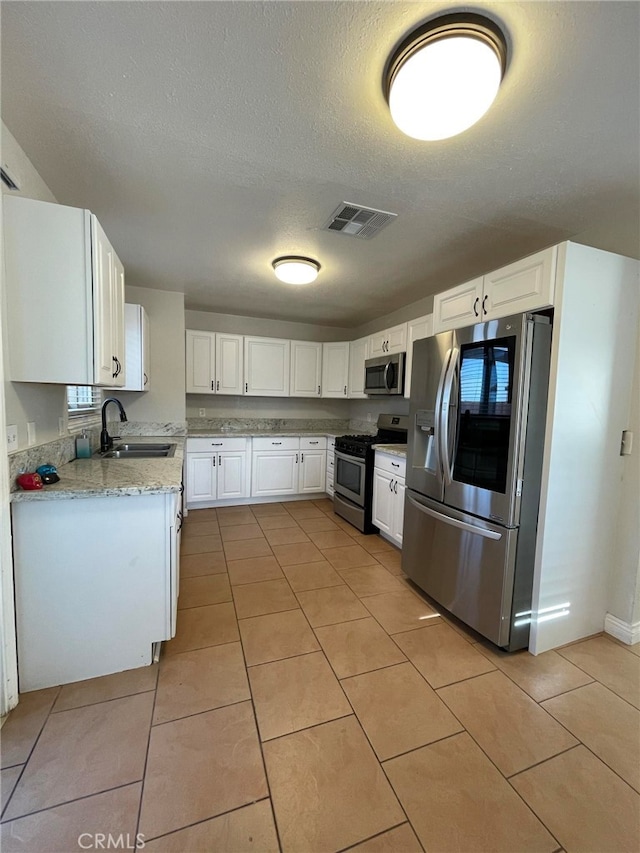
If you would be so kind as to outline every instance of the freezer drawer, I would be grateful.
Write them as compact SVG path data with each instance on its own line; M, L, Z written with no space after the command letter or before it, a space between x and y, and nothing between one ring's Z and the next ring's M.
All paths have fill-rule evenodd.
M421 589L464 622L497 645L512 649L525 647L528 643L528 631L512 633L511 628L517 537L518 529L507 529L446 507L407 489L405 505L402 569Z

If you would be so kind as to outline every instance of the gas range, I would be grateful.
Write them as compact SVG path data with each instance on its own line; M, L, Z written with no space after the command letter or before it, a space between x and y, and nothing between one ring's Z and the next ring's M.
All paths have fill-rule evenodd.
M344 435L335 439L335 455L334 511L364 533L374 533L378 532L371 520L373 493L374 444L407 443L408 416L380 415L377 424L378 430L376 434Z

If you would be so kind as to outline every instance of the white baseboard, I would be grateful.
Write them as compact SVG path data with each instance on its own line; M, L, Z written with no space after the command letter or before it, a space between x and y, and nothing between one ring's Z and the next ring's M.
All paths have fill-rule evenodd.
M627 623L608 613L605 615L604 631L613 636L625 644L632 645L640 642L640 622L633 623Z

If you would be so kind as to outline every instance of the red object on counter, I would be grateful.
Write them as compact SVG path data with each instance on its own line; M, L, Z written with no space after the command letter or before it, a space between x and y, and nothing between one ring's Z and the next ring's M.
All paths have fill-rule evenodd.
M21 488L25 490L38 490L43 488L43 483L40 475L36 473L24 473L17 476L16 481Z

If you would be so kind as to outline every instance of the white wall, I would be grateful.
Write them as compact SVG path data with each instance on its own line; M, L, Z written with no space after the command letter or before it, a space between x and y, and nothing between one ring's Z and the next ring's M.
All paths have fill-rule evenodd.
M36 422L36 443L40 444L58 437L58 418L66 414L66 398L64 386L27 383L12 383L5 376L4 387L7 424L15 424L18 428L18 449L26 448L27 444L27 422ZM13 194L55 203L55 198L6 126L2 122L1 135L2 161L19 187ZM7 373L9 364L5 321L7 311L3 310L3 326L2 331L4 366ZM52 329L51 346L58 346L63 339L64 330ZM2 291L3 309L5 304L4 264L2 270ZM11 192L2 184L2 194Z
M322 326L312 324L264 319L245 316L229 315L203 311L185 310L185 328L201 331L215 331L233 334L282 338L294 340L303 340L327 342L332 341L350 340L354 339L349 330L342 328Z
M112 392L122 401L130 421L172 422L184 422L186 418L185 395L185 349L184 294L161 291L125 285L125 302L142 305L146 310L149 321L150 347L150 390L145 392Z

